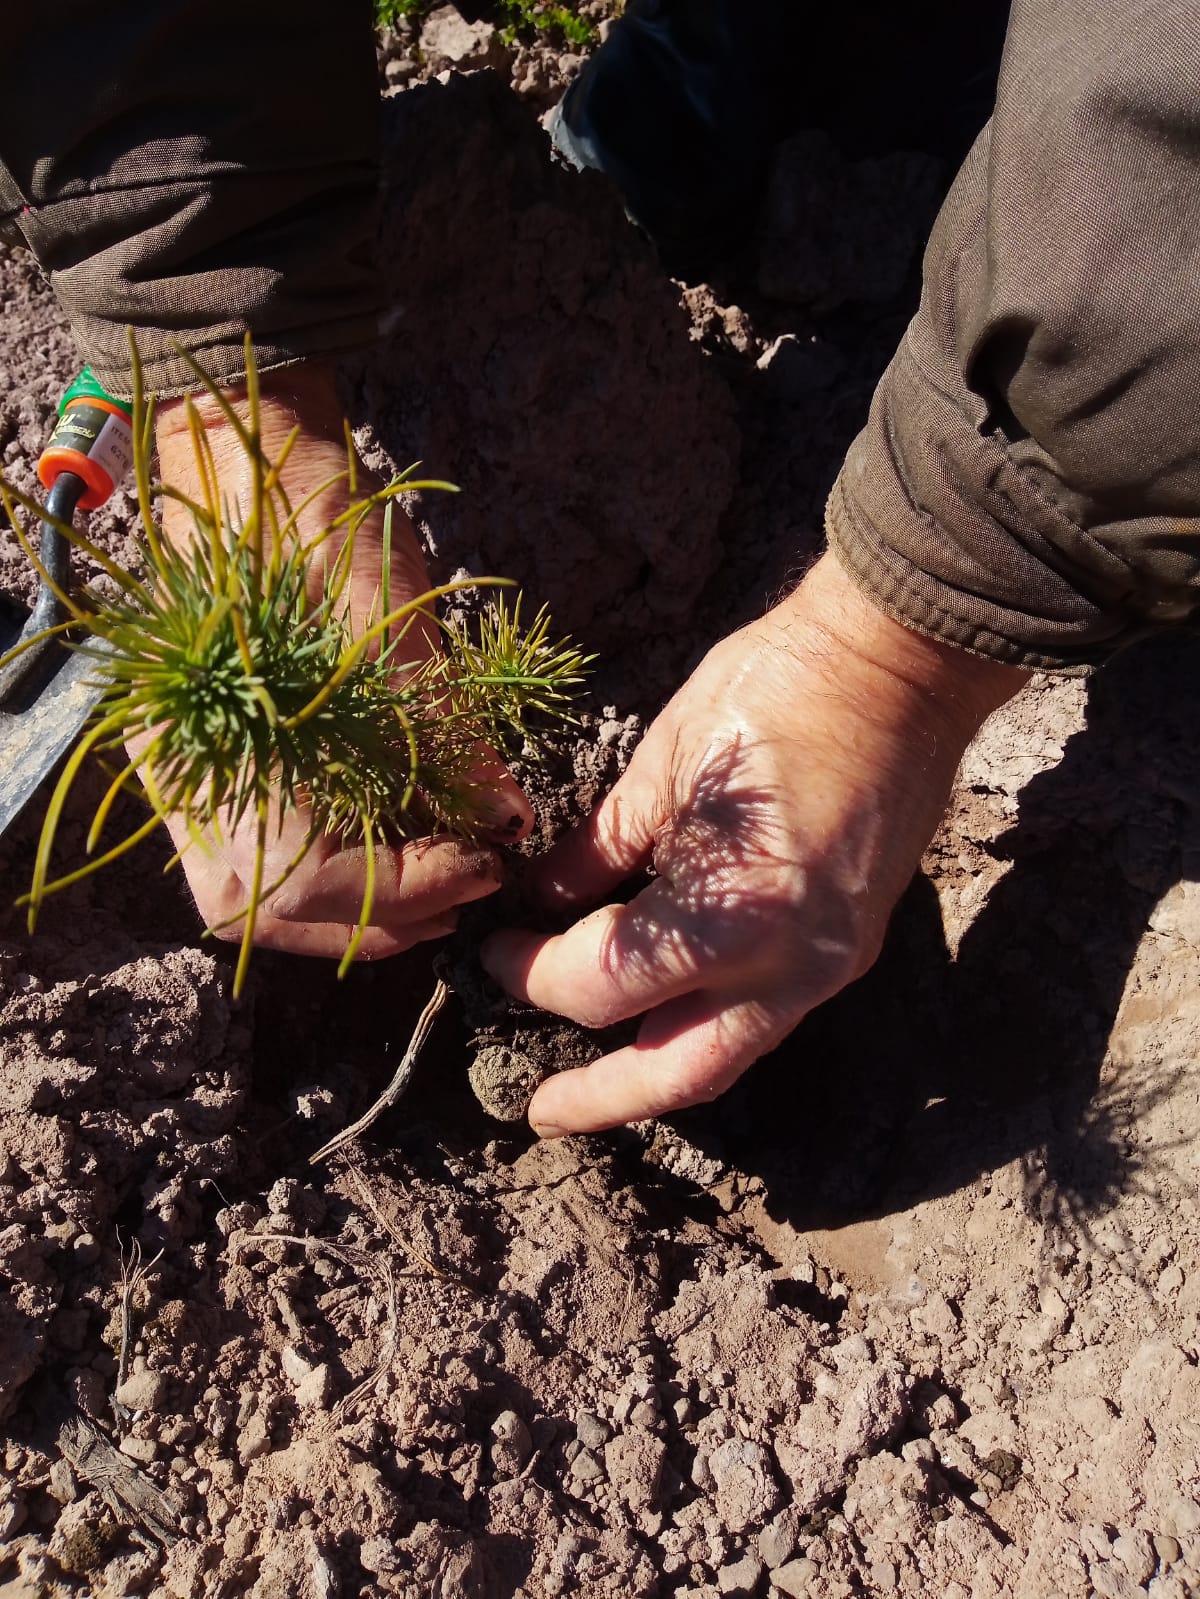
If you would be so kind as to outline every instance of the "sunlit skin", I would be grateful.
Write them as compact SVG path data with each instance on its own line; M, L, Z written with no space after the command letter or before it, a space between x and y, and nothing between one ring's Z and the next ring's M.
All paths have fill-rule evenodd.
M890 914L938 823L963 749L984 718L1019 687L1024 674L925 639L889 619L864 599L832 557L826 555L796 592L761 619L717 645L649 729L624 776L585 824L534 866L534 889L545 904L560 909L594 905L634 872L652 866L657 877L628 904L600 906L553 938L514 929L496 934L484 945L484 964L515 995L588 1026L644 1016L636 1042L586 1067L554 1076L535 1095L529 1119L543 1136L604 1128L714 1098L820 1003L865 971L877 955Z
M500 884L502 864L497 850L444 837L379 848L373 915L359 949L359 959L376 959L446 935L456 924L458 906L493 892ZM282 887L258 909L254 942L275 950L341 959L362 907L365 860L363 845L345 847L322 836ZM265 453L273 457L298 421L303 430L287 461L282 482L294 506L346 467L345 434L332 371L318 364L305 364L262 379L261 414ZM181 819L169 822L199 913L223 938L238 940L253 878L256 830L249 819L206 853L191 846ZM182 401L167 401L156 411L160 476L194 498L201 498L198 469ZM213 401L202 396L196 400L210 440L222 488L231 501L248 499L250 467L240 443ZM481 763L479 779L498 832L507 840L522 837L533 823L529 803L501 764ZM396 606L430 589L429 576L411 525L398 506L392 514L391 601ZM358 530L349 611L357 621L370 615L379 588L384 514L379 510ZM291 813L271 834L264 880L271 883L292 860L308 829L303 813ZM303 516L302 536L314 533L346 507L348 489L341 483L318 498ZM167 503L163 529L169 539L191 538L192 524L182 505ZM431 624L411 652L414 658L437 647ZM243 391L228 394L243 418L249 408ZM380 485L364 471L357 484L361 495ZM319 576L313 573L313 593L319 591Z
M866 600L831 555L824 557L796 590L765 616L717 645L651 726L624 776L585 824L532 867L531 890L547 907L579 918L554 937L515 928L493 934L483 946L483 962L513 995L591 1026L641 1016L636 1042L587 1067L553 1076L535 1095L529 1119L543 1136L604 1128L712 1099L826 999L866 970L878 953L888 919L941 817L960 756L985 717L1020 687L1024 674L928 639L895 622ZM362 954L379 957L448 932L460 905L494 891L501 871L495 851L441 838L390 851ZM256 940L272 948L341 958L362 898L362 852L323 842L262 913ZM271 380L263 404L268 449L299 421L303 434L289 464L292 499L339 469L343 459L342 424L330 375L321 367L297 367ZM206 858L192 850L184 863L202 916L219 923L245 905L253 840L243 833ZM160 413L158 438L163 475L187 485L191 450L178 405ZM392 597L423 591L429 583L414 535L404 525ZM360 545L352 603L369 607L378 581L379 530L368 527ZM495 815L528 831L529 805L506 773L493 772ZM236 493L244 462L211 413L210 436L228 491ZM625 879L650 866L657 875L628 905L602 903Z

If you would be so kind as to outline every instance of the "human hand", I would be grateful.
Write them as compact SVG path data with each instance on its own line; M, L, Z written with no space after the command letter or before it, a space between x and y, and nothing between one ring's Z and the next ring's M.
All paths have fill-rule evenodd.
M497 889L502 866L495 850L440 836L395 847L377 845L372 920L357 951L360 960L387 956L453 930L458 906ZM332 371L315 363L261 376L260 419L265 453L273 460L294 426L302 428L281 477L292 506L316 495L300 519L300 536L312 536L344 510L351 496L344 481L320 488L346 470L346 444ZM256 915L254 943L280 951L342 958L361 914L366 868L365 849L320 836L281 887L267 897ZM200 850L180 818L167 821L200 914L221 938L240 940L253 879L258 830L252 816ZM163 402L156 415L161 479L199 502L204 498L183 401ZM527 832L533 818L527 800L497 758L482 750L477 775L485 821L494 816L496 837L511 843ZM221 489L232 503L250 503L251 467L234 431L210 395L193 398L210 443ZM363 623L377 604L382 569L383 513L379 508L359 526L346 604L351 622ZM393 607L430 589L428 574L411 524L397 505L392 511L391 602ZM269 836L263 881L269 884L284 876L309 831L305 811L286 812ZM191 518L182 504L166 501L163 533L179 543L193 536ZM428 658L438 647L433 622L410 632L413 658ZM357 497L368 495L381 485L360 469ZM227 395L244 420L249 408L243 391ZM314 570L310 587L314 601L320 596L321 574ZM330 540L324 558L334 560L338 546Z
M809 1011L869 969L881 946L887 922L940 819L960 757L983 718L1019 688L1024 674L912 633L868 603L832 557L826 555L796 592L761 619L717 645L649 729L622 778L585 824L536 864L533 891L550 908L592 904L636 871L652 865L658 875L628 905L603 905L555 937L504 929L485 942L483 964L522 1000L595 1028L644 1014L636 1043L544 1082L529 1108L530 1122L544 1136L602 1129L712 1099L790 1032Z

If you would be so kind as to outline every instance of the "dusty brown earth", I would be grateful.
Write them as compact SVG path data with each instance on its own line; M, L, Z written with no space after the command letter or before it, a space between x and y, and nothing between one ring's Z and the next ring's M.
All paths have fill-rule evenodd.
M1200 1067L1200 760L1197 644L1175 637L1140 646L1086 680L1037 680L987 726L965 759L950 811L875 968L714 1108L620 1134L545 1145L483 1113L467 1076L501 1109L527 1032L479 1059L460 1007L441 1018L408 1096L344 1155L310 1167L309 1154L362 1110L386 1082L433 981L426 950L351 975L262 956L245 1003L231 1002L228 959L204 941L158 845L54 902L32 940L13 911L0 918L0 1596L406 1597L933 1595L943 1599L1182 1599L1200 1588ZM388 99L389 195L384 224L393 309L380 348L346 372L346 402L372 461L424 459L465 486L462 499L419 507L434 562L446 571L501 565L605 656L585 731L540 790L545 834L582 812L623 766L641 726L708 641L754 610L816 549L823 496L907 312L912 240L884 271L868 217L928 201L924 161L856 166L805 145L805 181L843 197L832 242L856 293L836 314L749 289L666 281L602 184L553 168L535 122L498 79L451 77ZM75 356L54 303L26 257L0 256L0 448L6 473L25 483ZM28 815L0 844L6 905L26 881L39 819ZM555 82L527 51L517 83L539 110ZM98 531L120 551L133 506L118 495ZM71 803L62 858L78 854L91 793ZM381 62L393 90L417 77L399 40ZM20 590L19 556L7 545L0 585ZM760 247L776 263L790 208Z

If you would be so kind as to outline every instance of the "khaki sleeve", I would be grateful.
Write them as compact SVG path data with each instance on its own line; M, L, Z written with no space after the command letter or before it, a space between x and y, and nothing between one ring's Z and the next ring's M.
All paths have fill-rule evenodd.
M1200 611L1200 40L1193 0L1140 0L1118 5L1086 0L1015 0L993 120L980 136L946 202L927 250L922 304L875 395L867 426L852 447L832 493L827 517L831 546L868 596L912 628L1000 660L1034 668L1083 666L1153 627L1195 621Z
M0 23L0 224L18 228L54 286L83 354L114 394L131 392L126 326L134 327L151 389L165 395L195 386L171 343L192 351L213 376L230 381L243 374L242 338L251 332L261 368L338 351L369 338L377 323L378 288L370 257L377 186L378 101L369 0L116 0L106 5L60 0L54 5L6 5Z

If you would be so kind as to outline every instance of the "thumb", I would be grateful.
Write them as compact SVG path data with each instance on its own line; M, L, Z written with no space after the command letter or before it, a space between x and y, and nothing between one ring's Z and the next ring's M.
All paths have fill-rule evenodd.
M662 770L654 756L659 744L652 732L635 753L629 768L593 813L535 864L531 876L532 892L549 908L588 904L599 900L648 863L658 834L666 818L670 791L670 773Z

